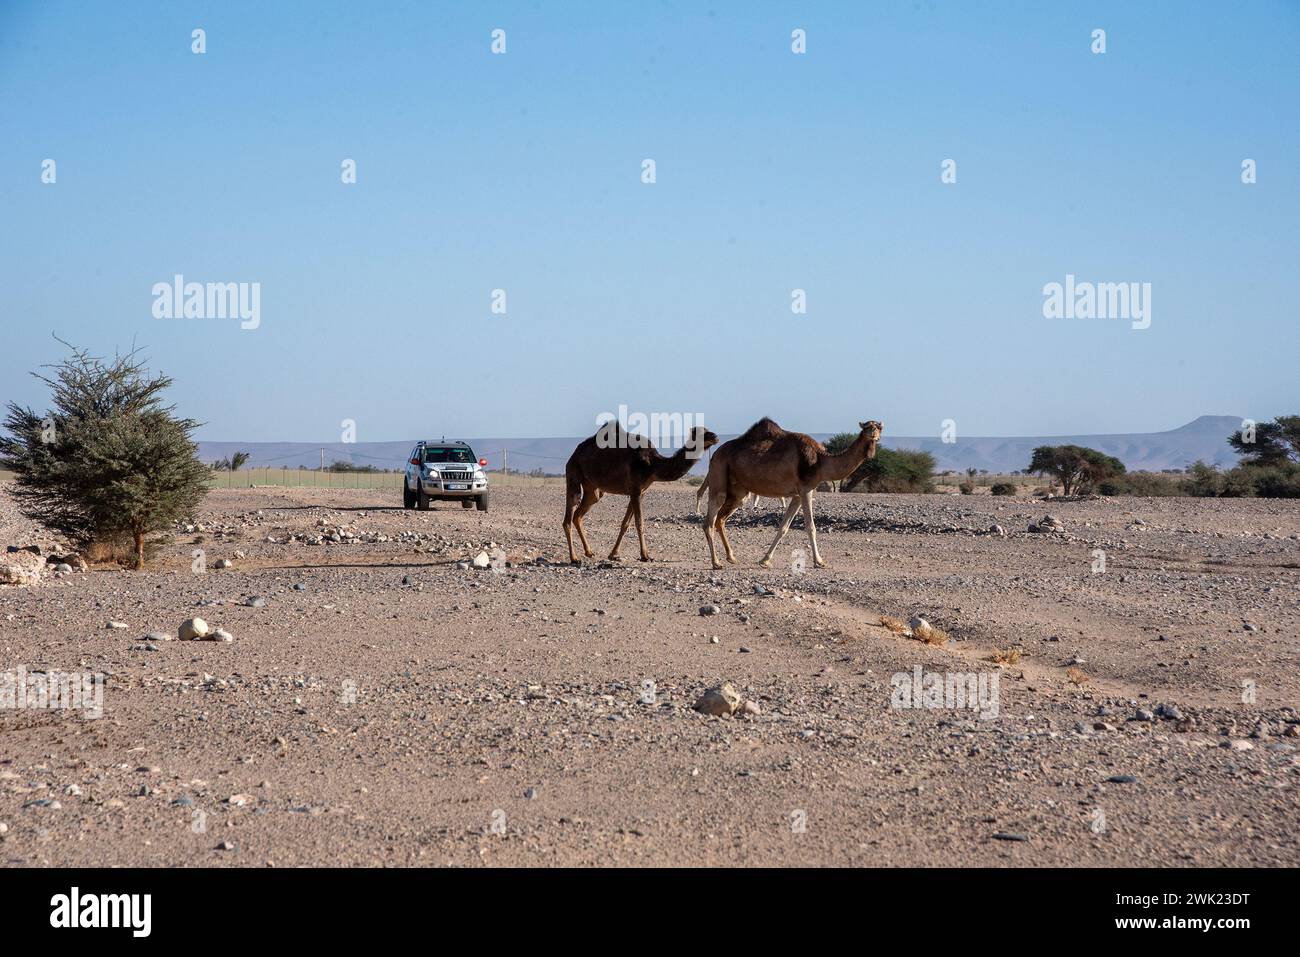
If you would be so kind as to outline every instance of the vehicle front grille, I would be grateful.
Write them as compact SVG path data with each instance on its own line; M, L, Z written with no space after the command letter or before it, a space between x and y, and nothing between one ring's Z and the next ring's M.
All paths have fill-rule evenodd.
M443 471L441 475L443 482L468 482L471 477L471 473L467 472L453 472Z

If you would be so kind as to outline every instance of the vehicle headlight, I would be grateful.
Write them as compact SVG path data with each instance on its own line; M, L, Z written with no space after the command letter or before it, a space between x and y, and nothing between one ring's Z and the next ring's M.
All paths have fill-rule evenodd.
M486 478L485 473L480 469L474 472L473 478L476 480L485 480Z

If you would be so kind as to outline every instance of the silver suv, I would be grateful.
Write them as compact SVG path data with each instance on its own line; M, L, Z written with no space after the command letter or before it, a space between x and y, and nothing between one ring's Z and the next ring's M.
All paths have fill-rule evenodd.
M459 500L465 509L476 504L479 511L488 511L488 479L483 469L487 464L486 459L477 459L469 446L462 442L441 442L421 441L414 447L406 465L403 492L403 508L427 510L432 500Z

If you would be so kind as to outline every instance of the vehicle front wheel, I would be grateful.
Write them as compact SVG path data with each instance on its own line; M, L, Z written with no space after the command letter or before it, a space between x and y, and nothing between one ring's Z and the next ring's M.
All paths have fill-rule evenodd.
M467 509L472 508L475 502L471 499L466 498L462 500L462 508Z
M484 512L488 511L488 496L486 492L477 497L476 501L477 505L477 511Z
M428 510L429 508L430 500L428 495L424 490L421 483L418 489L416 499L417 497L417 506L419 510Z
M416 496L409 488L405 481L403 481L403 507L406 509L411 509L415 507L416 503Z

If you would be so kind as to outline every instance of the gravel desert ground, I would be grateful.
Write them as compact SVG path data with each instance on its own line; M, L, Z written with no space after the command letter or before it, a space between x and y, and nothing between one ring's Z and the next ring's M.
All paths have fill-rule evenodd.
M256 488L212 492L193 530L178 529L145 573L101 565L0 588L0 668L105 674L102 718L73 711L0 710L0 860L9 865L1048 865L1300 865L1300 508L1288 501L1124 498L1045 502L1028 498L822 494L814 501L826 569L797 568L807 538L797 522L769 571L756 565L777 524L776 503L737 513L730 526L740 564L711 572L690 486L655 486L646 498L651 563L636 562L635 540L623 543L624 562L566 563L559 488L497 488L487 514L442 503L427 512L402 510L395 491ZM996 679L996 716L967 707L898 707L916 671ZM0 545L59 550L0 493ZM756 706L719 718L692 709L702 692L726 681ZM586 521L597 554L609 551L625 499L609 498ZM881 627L881 617L923 617L951 637L936 645ZM175 641L179 623L198 615L233 641ZM1029 532L1050 511L1063 530Z

